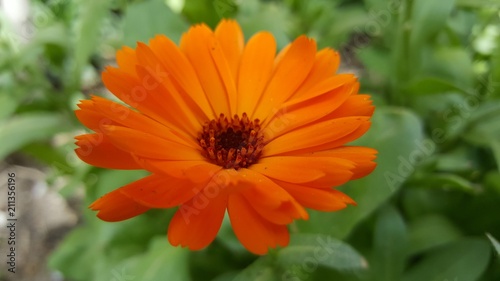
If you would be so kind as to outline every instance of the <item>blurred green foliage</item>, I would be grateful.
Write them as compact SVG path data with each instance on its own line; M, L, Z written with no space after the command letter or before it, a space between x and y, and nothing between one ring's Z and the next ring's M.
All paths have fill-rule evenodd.
M259 30L268 30L276 36L280 48L301 33L316 38L320 47L330 46L342 52L344 65L359 72L363 92L371 93L377 106L372 128L358 143L377 148L379 152L377 170L369 176L341 188L357 201L358 205L336 213L311 212L311 219L291 225L292 241L287 248L276 250L263 257L253 256L244 250L225 221L216 241L204 251L194 252L168 245L164 233L173 211L156 210L128 221L113 224L98 221L89 210L82 210L86 223L71 232L52 255L49 265L70 280L263 280L363 280L446 281L499 280L500 196L500 3L495 0L355 0L277 0L273 1L193 0L146 1L108 0L35 0L31 2L32 21L19 33L6 24L1 24L0 37L0 155L2 159L16 153L26 154L50 168L52 182L59 178L65 179L65 186L59 191L66 197L71 197L85 186L86 205L105 193L142 176L143 172L101 170L82 163L73 156L73 136L83 132L72 111L78 101L91 93L106 94L99 77L104 65L113 64L114 52L123 45L134 46L136 41L146 41L159 32L177 40L192 23L205 22L213 28L222 17L236 18L241 24L247 37Z

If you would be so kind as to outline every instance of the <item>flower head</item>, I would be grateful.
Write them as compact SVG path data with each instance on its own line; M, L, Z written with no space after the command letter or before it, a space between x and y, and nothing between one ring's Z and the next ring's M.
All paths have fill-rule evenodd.
M139 43L135 49L125 47L117 52L117 67L108 67L101 76L106 87L126 105L95 96L80 103L76 114L79 120L94 133L77 136L76 154L84 161L94 166L113 169L142 169L151 172L149 176L114 190L95 201L89 208L98 211L97 216L106 221L121 221L141 214L152 208L178 208L168 227L168 239L171 244L185 246L194 250L203 248L214 240L227 210L234 232L243 245L253 253L264 254L271 248L287 245L289 239L288 224L297 219L308 219L306 208L333 212L356 202L334 188L351 180L365 176L373 170L376 151L370 148L345 145L364 134L368 130L373 109L369 96L358 94L359 83L352 74L336 74L339 63L339 54L328 48L317 51L315 40L301 36L276 54L276 41L269 32L258 32L245 43L241 29L235 21L223 20L214 31L202 24L194 26L183 35L179 46L163 35L156 36L147 44Z

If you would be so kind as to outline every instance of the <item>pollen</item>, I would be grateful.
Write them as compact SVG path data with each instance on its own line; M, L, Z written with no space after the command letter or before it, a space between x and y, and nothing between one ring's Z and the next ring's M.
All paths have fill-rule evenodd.
M240 118L237 114L229 118L222 114L216 119L208 121L204 124L202 132L198 136L199 143L203 150L203 155L213 163L221 166L226 169L232 169L246 168L258 161L264 147L263 136L260 130L260 119L250 120L245 112Z

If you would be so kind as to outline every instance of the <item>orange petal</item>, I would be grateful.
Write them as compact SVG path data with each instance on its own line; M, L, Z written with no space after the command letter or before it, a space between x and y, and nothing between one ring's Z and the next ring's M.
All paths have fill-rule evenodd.
M308 219L308 214L300 204L278 185L264 175L258 173L248 169L242 169L238 171L242 176L245 182L241 182L239 186L245 186L239 191L242 195L263 218L275 224L289 224L295 219Z
M372 104L371 99L369 95L352 95L338 108L333 112L329 115L324 118L329 119L344 117L349 116L372 116L375 108Z
M351 170L355 167L354 163L348 160L330 157L305 157L283 156L276 156L272 157L267 157L259 160L259 162L251 166L250 169L267 176L271 178L292 183L303 184L312 186L329 188L334 186L338 186L345 183L350 180L353 174Z
M210 198L202 193L200 193L191 200L180 206L171 221L168 230L168 239L171 244L175 246L180 245L188 248L192 250L198 250L204 248L214 240L221 225L223 220L227 204L227 196L220 194L216 197Z
M164 117L164 109L158 101L153 95L148 94L147 88L148 86L139 81L137 77L131 75L120 69L111 67L107 67L105 71L102 74L102 80L108 90L110 91L121 100L132 107L137 109L142 113L172 128L173 126L167 125L171 122Z
M236 21L232 20L223 19L218 25L215 30L215 36L219 43L225 58L229 66L232 76L236 79L240 60L243 51L244 45L244 36L242 31L239 25Z
M299 96L296 96L291 99L290 98L290 102L297 103L303 102L316 97L333 90L341 88L343 86L348 86L347 89L350 95L357 94L359 88L359 84L356 77L352 74L340 74L338 75L332 76L319 82L312 86L305 92Z
M222 80L229 102L230 110L228 113L229 116L233 116L236 112L237 102L237 94L235 80L236 76L232 72L219 43L214 37L213 39L209 40L210 53L219 75Z
M175 160L202 160L204 159L200 152L193 147L185 146L169 140L157 137L151 134L119 126L105 126L105 134L115 146L123 150L141 156L154 159Z
M194 197L206 184L206 183L195 185L190 181L183 179L154 174L120 188L121 192L141 205L151 208L169 208L177 206L184 203Z
M356 179L361 178L369 174L375 169L376 165L373 161L376 157L377 151L374 149L366 147L350 146L345 146L329 150L303 154L302 156L308 157L312 156L317 157L329 157L340 158L349 160L355 164L355 168L351 171L355 174L353 174L352 180Z
M276 50L276 43L273 35L267 32L261 32L254 35L248 42L243 52L240 64L237 86L238 93L237 108L239 114L247 113L249 117L252 117L258 102L271 76Z
M158 122L157 121L129 108L112 101L96 96L92 96L91 100L82 100L78 106L82 109L74 111L78 119L87 127L97 132L104 132L104 125L118 125L141 131L145 131L157 136L171 140L184 145L198 145L194 141L185 134L178 130L173 130Z
M88 207L95 211L99 211L96 216L105 221L112 222L125 220L136 216L146 212L149 208L137 203L132 199L122 193L121 193L120 189L117 189L109 193L108 193L95 201Z
M171 78L175 81L178 86L178 91L183 93L183 96L188 97L195 101L209 119L214 118L219 113L214 113L193 67L189 61L172 40L163 35L159 35L150 40L150 48L166 70Z
M137 59L135 50L129 47L126 46L116 52L116 57L117 63L120 69L121 69L130 75L135 75L135 70L137 62Z
M339 146L350 140L350 136L357 138L365 132L368 128L365 130L357 131L358 128L362 128L369 127L369 117L345 117L316 123L310 126L306 126L295 130L274 139L264 147L266 157L267 156L276 155L298 151L323 145L328 146L334 145ZM268 135L265 139L271 139Z
M181 51L185 54L193 67L210 103L215 113L226 113L230 112L230 107L229 100L223 81L218 72L217 67L212 58L211 53L211 44L215 36L211 30L204 23L190 28L188 32L183 35L181 39L180 46Z
M213 164L206 161L169 161L153 159L143 158L140 157L136 160L146 169L155 173L163 174L178 178L183 178L191 181L197 183L201 182L205 182L212 176L222 169L222 167Z
M318 151L328 150L340 147L346 144L359 138L367 132L371 125L371 122L368 121L363 123L351 133L330 142L324 143L324 144L306 148L288 153L284 154L296 155ZM349 116L345 118L350 118Z
M305 80L296 92L293 97L299 97L301 96L322 81L334 75L338 68L340 64L340 58L339 53L329 48L324 48L316 53L315 60L314 64L309 74Z
M275 248L279 246L285 247L289 242L289 234L287 226L274 224L262 218L252 207L249 202L239 194L236 193L229 196L228 211L233 229L240 242L251 252L255 254L262 255L266 254L269 248Z
M137 50L137 54L138 60L141 65L137 67L137 71L138 77L150 95L153 95L158 102L165 108L164 113L170 120L176 120L177 127L184 128L188 131L192 131L200 126L201 120L208 120L208 117L211 116L211 112L206 112L207 108L201 108L198 104L196 100L193 100L191 94L185 94L181 86L177 86L175 80L171 79L167 68L165 67L148 46L142 43L138 43Z
M294 41L291 46L282 59L275 68L274 73L260 100L255 112L254 116L263 119L269 115L273 109L277 109L284 102L291 97L307 76L312 68L316 51L316 44L314 40L309 39L305 36L301 36Z
M131 154L116 147L102 134L85 134L75 137L78 148L75 151L78 157L83 161L91 165L98 167L112 169L143 169L134 159Z
M287 182L277 181L275 182L279 185L298 201L302 205L307 208L309 208L321 211L337 211L345 208L347 204L351 204L355 205L356 203L350 198L348 196L337 190L331 189L321 189L309 187L307 186L289 183Z
M320 179L326 175L323 171L327 166L324 166L327 161L321 161L322 159L315 161L316 166L312 166L308 158L296 157L284 157L277 156L273 157L267 157L259 160L258 163L252 165L249 168L254 171L275 179L285 179L290 182L297 183L305 183Z
M304 125L309 124L320 119L333 111L340 106L351 94L353 87L354 80L342 79L344 84L337 82L330 83L329 87L320 88L319 94L310 98L304 99L309 95L306 94L301 97L291 100L283 104L273 117L265 120L262 125L264 133L268 141Z
M201 126L201 120L206 120L206 117L201 117L202 114L196 106L187 105L179 96L175 89L171 84L168 78L165 78L160 81L155 77L147 69L140 65L138 65L136 69L140 80L148 81L149 85L147 89L147 94L153 97L162 108L162 117L168 120L175 130L184 132L184 133L189 135L191 139L196 138L196 132Z

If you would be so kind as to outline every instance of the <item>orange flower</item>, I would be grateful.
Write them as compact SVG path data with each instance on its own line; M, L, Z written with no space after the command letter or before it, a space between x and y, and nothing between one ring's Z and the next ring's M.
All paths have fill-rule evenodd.
M172 245L180 245L195 250L203 248L214 240L227 210L236 236L247 249L256 254L265 254L269 248L287 245L289 240L287 225L296 219L309 219L305 208L334 212L356 202L333 188L368 174L375 168L374 160L376 151L370 148L345 145L364 134L368 130L373 109L368 95L358 95L359 84L352 74L335 74L339 64L339 54L328 48L317 51L315 41L304 36L299 37L276 55L276 41L269 32L259 32L245 43L241 29L235 21L223 20L214 31L202 24L193 27L183 35L179 46L163 35L156 36L147 45L139 42L135 49L125 47L117 52L118 68L108 67L102 75L103 82L110 91L130 107L95 96L80 103L76 115L81 122L96 133L77 136L76 154L84 161L94 166L113 169L144 169L152 174L115 190L95 201L90 207L100 219L107 221L121 221L141 214L152 208L178 208L168 228L168 239Z

